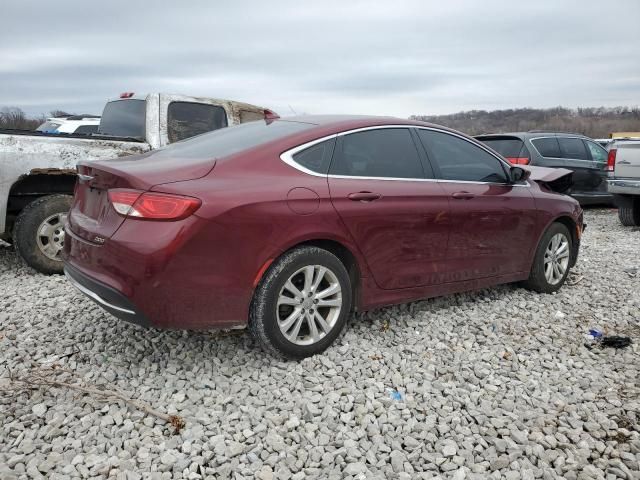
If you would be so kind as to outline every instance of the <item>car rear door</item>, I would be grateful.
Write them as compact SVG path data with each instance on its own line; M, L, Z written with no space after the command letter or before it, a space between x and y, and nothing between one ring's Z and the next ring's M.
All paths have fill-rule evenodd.
M332 203L365 258L377 285L386 290L436 284L442 282L442 274L446 260L446 249L449 231L449 208L447 196L439 183L433 179L430 166L424 163L410 128L375 127L339 135L328 178Z
M493 276L505 275L526 271L531 252L535 246L537 217L536 207L528 183L512 184L508 181L507 166L494 155L465 137L442 131L430 129L417 129L418 135L426 149L436 174L450 200L451 222L447 259L452 281L462 281Z
M595 190L602 181L598 173L597 165L593 162L585 144L581 138L575 137L557 137L562 157L564 158L566 167L574 172L573 179L573 184L570 193L572 195L588 195Z

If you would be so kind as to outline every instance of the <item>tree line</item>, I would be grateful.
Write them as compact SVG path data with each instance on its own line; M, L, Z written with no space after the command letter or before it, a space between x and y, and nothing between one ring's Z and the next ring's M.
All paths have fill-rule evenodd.
M488 133L510 132L540 130L577 133L594 138L608 138L611 132L640 132L640 107L621 107L594 107L571 109L560 107L545 109L523 108L488 111L482 110L474 110L445 115L412 115L411 119L434 123L452 128L473 135Z
M23 110L17 107L2 107L0 110L0 129L11 129L34 130L43 123L45 122L48 117L66 117L74 114L59 110L53 110L47 115L43 114L37 117L28 117Z

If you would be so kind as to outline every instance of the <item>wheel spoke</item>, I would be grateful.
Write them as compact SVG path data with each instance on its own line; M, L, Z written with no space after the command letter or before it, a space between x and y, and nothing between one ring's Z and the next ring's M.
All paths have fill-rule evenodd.
M315 314L307 313L306 318L307 322L309 326L309 332L311 337L314 342L318 341L320 339L320 335L316 324L315 318Z
M300 304L300 302L298 299L290 297L284 295L280 295L277 304L278 306L283 305L296 306Z
M55 228L55 227L47 222L43 222L40 227L38 231L38 235L49 238L52 234Z
M545 264L545 277L548 282L551 283L553 282L553 278L552 275L553 269L552 262L549 262Z
M313 282L314 270L315 270L313 266L307 266L304 270L304 293L307 294L311 292L311 287Z
M280 327L283 332L284 332L288 331L295 321L299 319L300 318L302 313L302 309L300 308L296 308L287 318L280 323Z
M339 307L343 304L341 298L334 298L336 299L323 300L319 300L315 307Z
M316 292L315 298L318 299L322 299L335 294L339 292L341 289L340 285L337 283L331 285L327 288L317 293Z
M569 256L569 251L567 250L565 250L563 251L557 255L557 259L561 259L565 258Z
M314 313L315 319L317 323L326 335L326 333L328 333L331 329L331 327L327 324L325 320L319 312L315 311Z
M555 253L558 255L564 252L568 252L568 243L563 241L559 246Z
M561 276L558 266L556 262L553 262L553 273L554 273L553 277L557 282Z
M290 278L285 285L284 288L285 289L292 293L295 297L302 297L303 295L301 291L291 282Z
M324 277L327 270L325 267L319 266L321 267L317 268L316 274L315 278L311 287L311 292L315 293L317 290Z
M296 342L298 338L298 336L302 323L305 318L305 315L304 315L299 314L297 319L289 335L289 339L294 342Z

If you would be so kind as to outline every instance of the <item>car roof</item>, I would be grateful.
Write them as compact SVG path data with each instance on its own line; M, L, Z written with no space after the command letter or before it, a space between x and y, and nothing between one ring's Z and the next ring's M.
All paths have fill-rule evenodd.
M376 126L393 125L420 126L424 126L452 132L460 135L461 133L447 127L435 124L419 121L387 116L357 115L301 115L297 116L281 117L276 121L306 123L315 125L319 127L323 130L332 130L336 133L343 131Z
M515 137L522 140L531 138L546 137L575 137L587 139L591 139L588 137L579 133L563 132L557 132L538 130L522 132L507 132L476 135L474 137L478 139L484 139L504 137Z

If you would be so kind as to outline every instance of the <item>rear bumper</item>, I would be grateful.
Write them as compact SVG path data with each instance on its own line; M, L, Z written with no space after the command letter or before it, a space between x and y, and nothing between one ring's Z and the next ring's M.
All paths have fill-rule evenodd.
M623 194L640 195L640 180L626 179L609 179L608 182L608 192L615 194Z
M65 275L71 284L88 297L114 316L118 318L143 327L150 327L151 323L142 313L138 311L128 298L116 290L86 275L70 265L69 263L65 263L64 268Z

